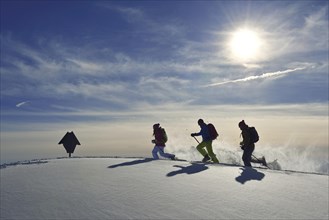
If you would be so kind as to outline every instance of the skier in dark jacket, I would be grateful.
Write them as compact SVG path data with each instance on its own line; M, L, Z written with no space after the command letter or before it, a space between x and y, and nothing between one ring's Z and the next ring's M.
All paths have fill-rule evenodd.
M254 163L261 163L266 166L265 156L260 159L257 159L255 156L253 159L252 154L255 148L255 144L252 140L250 129L250 128L243 120L241 121L240 121L238 125L242 132L241 134L243 138L243 141L239 143L241 148L244 152L243 153L242 159L246 167L251 167L251 162Z
M202 155L204 157L202 161L205 162L210 160L210 159L215 163L219 163L219 162L216 156L213 151L212 146L212 140L210 136L207 124L201 119L198 120L198 125L199 125L201 129L199 133L192 133L191 135L192 137L197 136L202 136L202 141L196 148ZM204 149L206 146L207 151Z
M159 123L153 125L153 135L155 139L152 140L152 143L156 144L155 145L153 149L152 154L154 159L159 159L158 153L163 157L172 159L173 160L175 159L175 155L173 154L166 153L164 152L165 144L167 140L167 136L165 131L162 127L161 128Z

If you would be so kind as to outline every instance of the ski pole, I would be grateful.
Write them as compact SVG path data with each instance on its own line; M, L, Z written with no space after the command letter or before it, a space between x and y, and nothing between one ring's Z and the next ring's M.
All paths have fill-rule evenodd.
M260 160L252 154L251 156L259 162L260 162Z
M199 143L198 138L197 140L195 136L192 137L198 142L196 143L200 144L200 141Z
M268 167L266 163L267 162L263 163L265 162L260 160L252 154L252 158L253 156L255 160L256 159L258 163L260 163L267 167Z

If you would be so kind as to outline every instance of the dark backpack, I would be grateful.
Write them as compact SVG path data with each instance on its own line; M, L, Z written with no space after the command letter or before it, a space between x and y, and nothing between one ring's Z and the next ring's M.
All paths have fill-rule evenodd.
M251 140L254 144L255 143L259 141L259 136L257 130L256 131L255 127L250 127L249 129Z
M162 133L162 137L163 143L165 143L169 140L168 139L166 132L164 128L161 128Z
M211 123L207 125L209 133L211 140L214 140L219 136L217 131L216 130L216 129L213 124L211 124Z

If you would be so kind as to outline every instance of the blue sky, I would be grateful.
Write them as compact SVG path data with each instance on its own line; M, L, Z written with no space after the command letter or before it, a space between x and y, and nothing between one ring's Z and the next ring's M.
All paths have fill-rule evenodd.
M152 123L160 122L176 135L171 142L184 142L187 130L199 130L195 122L201 117L208 121L216 122L231 144L238 142L234 137L240 135L236 125L243 118L271 133L266 144L276 145L271 139L279 139L285 142L292 136L282 137L280 126L274 124L284 120L286 128L302 129L293 139L300 140L299 134L303 134L305 123L311 125L312 132L316 129L320 146L328 149L328 1L33 1L1 1L1 159L5 160L13 155L28 153L37 158L36 150L42 152L41 156L53 156L59 153L50 149L60 148L56 144L68 130L73 130L88 143L86 154L119 154L130 150L134 154L147 154L150 149L149 142ZM131 142L125 137L130 128L134 132L133 128L140 131ZM113 137L123 137L113 142ZM183 134L179 127L185 128ZM297 143L303 146L309 143ZM127 147L136 145L133 149Z

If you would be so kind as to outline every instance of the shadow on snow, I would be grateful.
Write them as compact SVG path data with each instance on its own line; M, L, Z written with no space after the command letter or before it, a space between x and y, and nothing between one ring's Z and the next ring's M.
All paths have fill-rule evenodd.
M178 170L172 171L170 172L165 176L170 177L180 174L187 174L189 175L199 173L208 169L209 169L206 165L205 163L192 163L192 164L188 166L175 165L172 167L181 168ZM243 171L241 172L240 176L236 177L235 180L240 183L244 185L247 181L256 180L261 181L265 176L265 174L256 170L251 167L244 167L239 169ZM152 158L145 158L136 160L133 161L125 162L108 166L108 168L115 168L119 167L136 165L150 162L155 160Z
M171 177L176 175L179 174L194 174L207 170L208 168L205 164L201 163L194 163L190 165L185 167L184 166L174 165L174 167L181 168L181 169L174 171L171 172L167 174L167 177Z
M113 165L107 167L109 168L115 168L123 166L128 166L140 164L150 162L154 160L153 158L143 158L145 159L140 159L132 161L120 163L121 164L117 164Z
M261 172L257 171L257 170L250 167L239 168L243 171L242 172L239 176L235 178L237 182L241 183L242 184L246 183L247 181L256 180L261 181L265 176L265 174Z

